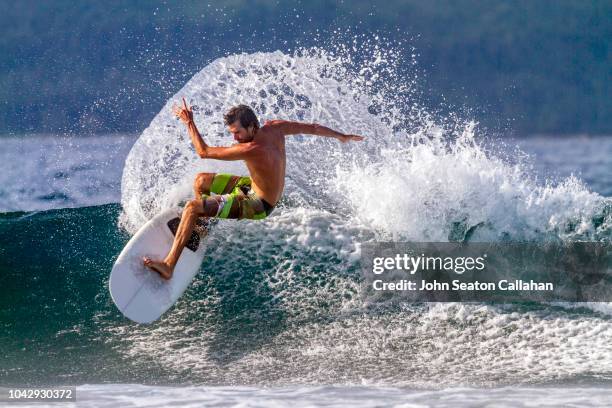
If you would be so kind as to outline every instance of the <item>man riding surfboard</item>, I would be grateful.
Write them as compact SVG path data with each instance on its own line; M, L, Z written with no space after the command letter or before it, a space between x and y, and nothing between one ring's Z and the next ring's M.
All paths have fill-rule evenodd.
M144 256L143 261L145 266L159 273L163 279L170 279L182 251L189 240L198 218L203 217L242 219L263 219L273 211L283 192L286 166L285 137L289 135L308 134L335 138L343 142L364 140L362 136L341 133L321 125L282 120L269 120L260 128L258 119L252 109L245 105L239 105L232 108L224 115L224 122L238 143L228 147L216 147L207 145L201 136L194 122L192 110L183 97L183 106L174 108L175 115L187 126L190 137L198 155L204 159L231 160L244 160L251 176L240 176L222 173L198 173L194 183L195 199L188 201L184 208L171 250L163 260L154 260Z

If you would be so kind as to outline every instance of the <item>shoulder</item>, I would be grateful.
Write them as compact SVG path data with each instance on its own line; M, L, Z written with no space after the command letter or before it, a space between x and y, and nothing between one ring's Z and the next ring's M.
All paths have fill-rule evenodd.
M284 120L271 120L265 122L264 128L268 129L272 132L276 133L277 132L286 135L301 133L308 133L309 127L310 125L304 123L292 121Z
M288 123L290 123L289 121L283 120L269 120L264 123L264 125L262 128L266 133L275 134L279 134L279 133L283 134Z
M273 127L280 125L287 122L288 121L282 120L269 120L264 123L264 126L268 126Z

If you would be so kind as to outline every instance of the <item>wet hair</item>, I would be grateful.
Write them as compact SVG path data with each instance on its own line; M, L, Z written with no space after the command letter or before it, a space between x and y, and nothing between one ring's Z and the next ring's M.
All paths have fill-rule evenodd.
M224 123L229 126L237 120L241 121L240 122L241 126L247 129L251 126L254 126L255 130L259 128L259 122L253 110L249 106L245 105L238 105L231 108L224 116Z

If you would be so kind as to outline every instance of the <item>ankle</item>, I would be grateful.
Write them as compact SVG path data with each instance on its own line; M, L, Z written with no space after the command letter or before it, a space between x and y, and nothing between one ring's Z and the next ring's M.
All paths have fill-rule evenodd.
M172 270L175 268L177 261L170 258L165 258L163 262Z

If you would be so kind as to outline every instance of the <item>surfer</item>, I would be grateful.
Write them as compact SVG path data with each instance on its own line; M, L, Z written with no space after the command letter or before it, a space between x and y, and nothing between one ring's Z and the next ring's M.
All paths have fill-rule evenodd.
M228 147L216 147L207 145L201 136L194 122L192 110L183 97L183 106L174 108L174 114L187 126L188 132L197 154L204 159L231 160L244 160L251 176L242 176L220 173L198 173L194 183L195 199L188 201L184 208L171 250L163 260L154 260L148 257L143 258L144 265L157 272L165 279L171 279L176 264L182 251L189 240L199 217L207 217L241 219L264 219L273 211L283 192L286 162L285 147L285 136L299 134L308 134L334 138L342 142L363 140L363 136L341 133L321 125L282 120L269 120L261 128L258 119L252 109L245 105L239 105L231 108L224 116L224 122L238 143Z

